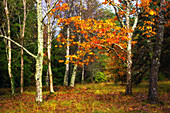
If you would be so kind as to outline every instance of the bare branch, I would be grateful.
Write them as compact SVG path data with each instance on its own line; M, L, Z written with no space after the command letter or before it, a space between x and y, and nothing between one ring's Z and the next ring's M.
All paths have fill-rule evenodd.
M122 27L125 27L126 28L126 27L118 14L117 8L120 9L121 11L124 11L117 5L112 3L110 0L108 0L111 4L112 5L115 11L116 15L117 16L118 20L119 21ZM116 7L118 7L116 8ZM126 16L126 15L125 16Z
M23 49L24 51L25 49L25 52L29 53L28 54L36 59L37 57L37 56L28 51L28 50L18 43L11 39L6 36L2 35L0 35L0 37L2 37L14 43L15 44L19 47Z
M138 10L139 10L137 4L136 6L136 15L135 13L136 17L132 28L133 31L136 27L138 22L138 17L139 13ZM136 5L137 3L138 5L138 0L136 0Z
M45 18L55 6L56 4L59 0L56 0L51 8L50 8L42 19L41 22L43 22Z
M123 47L115 43L113 43L112 47L115 45L119 47L119 48L125 52L127 52Z

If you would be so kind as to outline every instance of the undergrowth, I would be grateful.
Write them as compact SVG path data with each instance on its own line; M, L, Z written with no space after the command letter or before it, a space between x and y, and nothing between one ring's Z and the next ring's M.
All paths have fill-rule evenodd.
M170 81L163 81L165 82L160 82L158 83L159 87L159 100L164 104L160 104L152 105L147 103L148 85L148 83L143 83L138 86L133 87L133 96L124 95L125 87L126 86L116 85L112 83L102 83L92 84L78 85L74 88L58 86L54 86L55 92L54 94L50 94L48 90L48 88L44 87L43 98L44 99L43 103L39 105L35 103L35 88L31 87L29 87L25 88L25 92L23 94L17 93L13 96L10 95L10 89L0 89L0 112L5 113L15 113L22 112L20 113L29 112L33 113L35 112L39 113L50 112L55 112L60 113L66 112L70 113L71 112L76 113L74 112L87 113L142 113L156 113L154 112L161 113L166 113L170 112L170 103L169 98L170 92L169 94L170 88L169 89L170 83Z

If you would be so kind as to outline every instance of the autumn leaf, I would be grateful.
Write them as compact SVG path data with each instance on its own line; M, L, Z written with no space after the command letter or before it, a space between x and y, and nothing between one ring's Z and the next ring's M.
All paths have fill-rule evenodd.
M65 61L63 60L59 60L59 63L63 63Z
M148 13L151 15L155 15L157 13L153 10L152 10Z

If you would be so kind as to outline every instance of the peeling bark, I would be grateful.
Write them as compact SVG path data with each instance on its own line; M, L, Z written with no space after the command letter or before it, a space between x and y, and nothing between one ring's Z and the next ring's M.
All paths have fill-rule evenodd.
M36 101L37 103L41 103L43 101L42 90L42 77L43 61L43 26L41 20L42 22L42 0L37 0L37 11L38 27L38 52L36 60L36 72L35 76L36 84Z

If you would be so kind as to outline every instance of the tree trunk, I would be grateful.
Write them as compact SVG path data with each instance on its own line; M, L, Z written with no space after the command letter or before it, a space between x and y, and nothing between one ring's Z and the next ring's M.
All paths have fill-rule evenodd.
M77 70L77 65L74 65L73 72L70 84L71 87L74 87L75 85L75 81Z
M42 0L37 0L37 11L38 27L38 52L36 60L36 72L35 76L36 84L36 101L37 103L41 103L43 101L42 90L42 77L43 61L43 26L41 20L42 22Z
M48 15L48 43L47 47L48 57L48 69L49 73L47 74L49 74L50 88L50 92L53 93L54 93L53 84L52 70L51 67L51 41L52 37L51 26L50 22L51 23L50 15ZM51 0L49 0L48 3L48 11L50 8Z
M83 18L82 13L82 8L83 10L82 5L82 0L80 0L80 14L81 20ZM81 81L83 85L84 83L84 63L82 66L82 80ZM84 61L84 57L83 55L82 62ZM83 43L85 40L84 38Z
M23 89L24 77L24 57L23 52L24 54L22 47L21 49L21 84L20 82L21 86L21 93L23 93ZM21 40L21 44L23 47L23 37Z
M68 62L66 65L65 76L64 77L64 81L63 85L66 86L68 86L68 81L69 67L69 57L67 57L66 60L66 62ZM69 54L69 42L70 32L68 27L67 29L67 41L68 39L67 43L66 56L70 55Z
M11 70L11 42L12 41L8 40L8 57L7 55L8 61L8 73L10 78L11 86L12 95L14 95L15 91L14 84L14 80ZM8 9L7 0L4 0L5 11L7 20L7 31L8 29L7 33L7 37L10 39L11 39L10 34L11 30L10 32L10 24L9 13Z
M161 0L160 3L159 19L159 25L158 29L156 42L154 51L152 60L151 65L151 71L149 85L148 101L148 102L152 104L158 103L159 102L158 99L158 91L157 93L158 87L157 83L158 79L158 75L160 63L161 49L162 44L164 35L164 22L165 20L163 10L162 8L164 7L165 0Z
M85 68L83 63L82 70L82 84L84 84L84 68ZM83 59L84 61L84 58Z
M21 93L23 93L23 89L24 79L24 55L23 48L21 48ZM26 17L26 0L23 0L24 10L24 15L23 24L21 38L21 44L23 47L24 41L25 27Z
M49 71L47 69L46 78L46 86L49 87Z
M131 69L132 65L131 50L131 45L132 47L131 42L132 34L130 33L128 33L128 37L129 39L127 43L127 75L126 88L126 92L125 92L127 95L131 95L132 94L132 90L131 77ZM127 5L126 18L126 25L128 31L130 28L130 1L126 1Z

